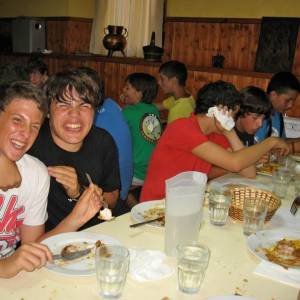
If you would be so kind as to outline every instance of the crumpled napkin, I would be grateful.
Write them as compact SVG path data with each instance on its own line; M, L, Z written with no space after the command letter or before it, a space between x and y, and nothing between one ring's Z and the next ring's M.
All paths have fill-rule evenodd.
M141 282L161 279L169 276L173 274L174 268L170 267L165 263L166 255L161 251L133 249L129 249L130 253L130 262L129 273L133 279Z
M228 111L226 112L216 106L209 108L207 114L205 114L209 117L213 117L214 116L220 123L223 128L229 131L235 126L235 123L232 117L230 116L229 115Z
M254 274L256 274L282 283L285 284L295 287L299 289L300 287L300 271L299 269L295 269L289 268L290 269L285 269L282 267L266 261L262 261L257 267L254 271Z

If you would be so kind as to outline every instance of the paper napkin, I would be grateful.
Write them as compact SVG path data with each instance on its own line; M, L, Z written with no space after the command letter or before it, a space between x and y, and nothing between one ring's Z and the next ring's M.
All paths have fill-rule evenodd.
M143 281L148 281L162 279L169 276L174 272L174 268L167 265L165 261L166 257L164 253L160 251L134 249L130 249L130 262L129 273L131 277L135 280L142 282Z
M293 268L286 269L282 267L266 261L262 261L257 267L254 271L254 275L255 274L283 283L297 288L300 289L300 270L298 269L291 269Z

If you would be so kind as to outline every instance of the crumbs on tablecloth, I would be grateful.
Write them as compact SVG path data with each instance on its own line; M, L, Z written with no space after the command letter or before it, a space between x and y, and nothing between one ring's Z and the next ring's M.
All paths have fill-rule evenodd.
M244 282L248 282L248 279L244 278L243 281Z
M168 297L164 297L160 300L172 300Z

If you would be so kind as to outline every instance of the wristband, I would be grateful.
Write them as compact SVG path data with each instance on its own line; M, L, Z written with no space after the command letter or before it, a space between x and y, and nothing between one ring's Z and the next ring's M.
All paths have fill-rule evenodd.
M85 189L81 184L79 188L79 192L78 196L72 198L68 198L69 203L70 202L74 202L72 201L77 202L79 200Z

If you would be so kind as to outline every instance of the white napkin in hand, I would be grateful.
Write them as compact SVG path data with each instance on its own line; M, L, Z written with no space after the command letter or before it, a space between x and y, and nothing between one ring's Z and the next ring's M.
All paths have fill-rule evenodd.
M129 249L130 253L130 265L129 272L132 278L140 282L145 281L156 280L164 278L170 276L175 270L169 266L165 262L165 258L166 258L165 254L160 251L148 250Z
M262 261L254 271L254 274L256 274L282 283L285 284L295 287L299 289L300 287L300 270L298 269L291 269L293 268L285 269L278 265L278 266L272 263L270 263L266 261Z
M213 117L214 116L220 123L222 127L228 131L230 131L235 125L235 123L232 117L230 116L228 111L225 112L224 110L220 109L216 106L209 108L207 114L205 114L209 117Z

